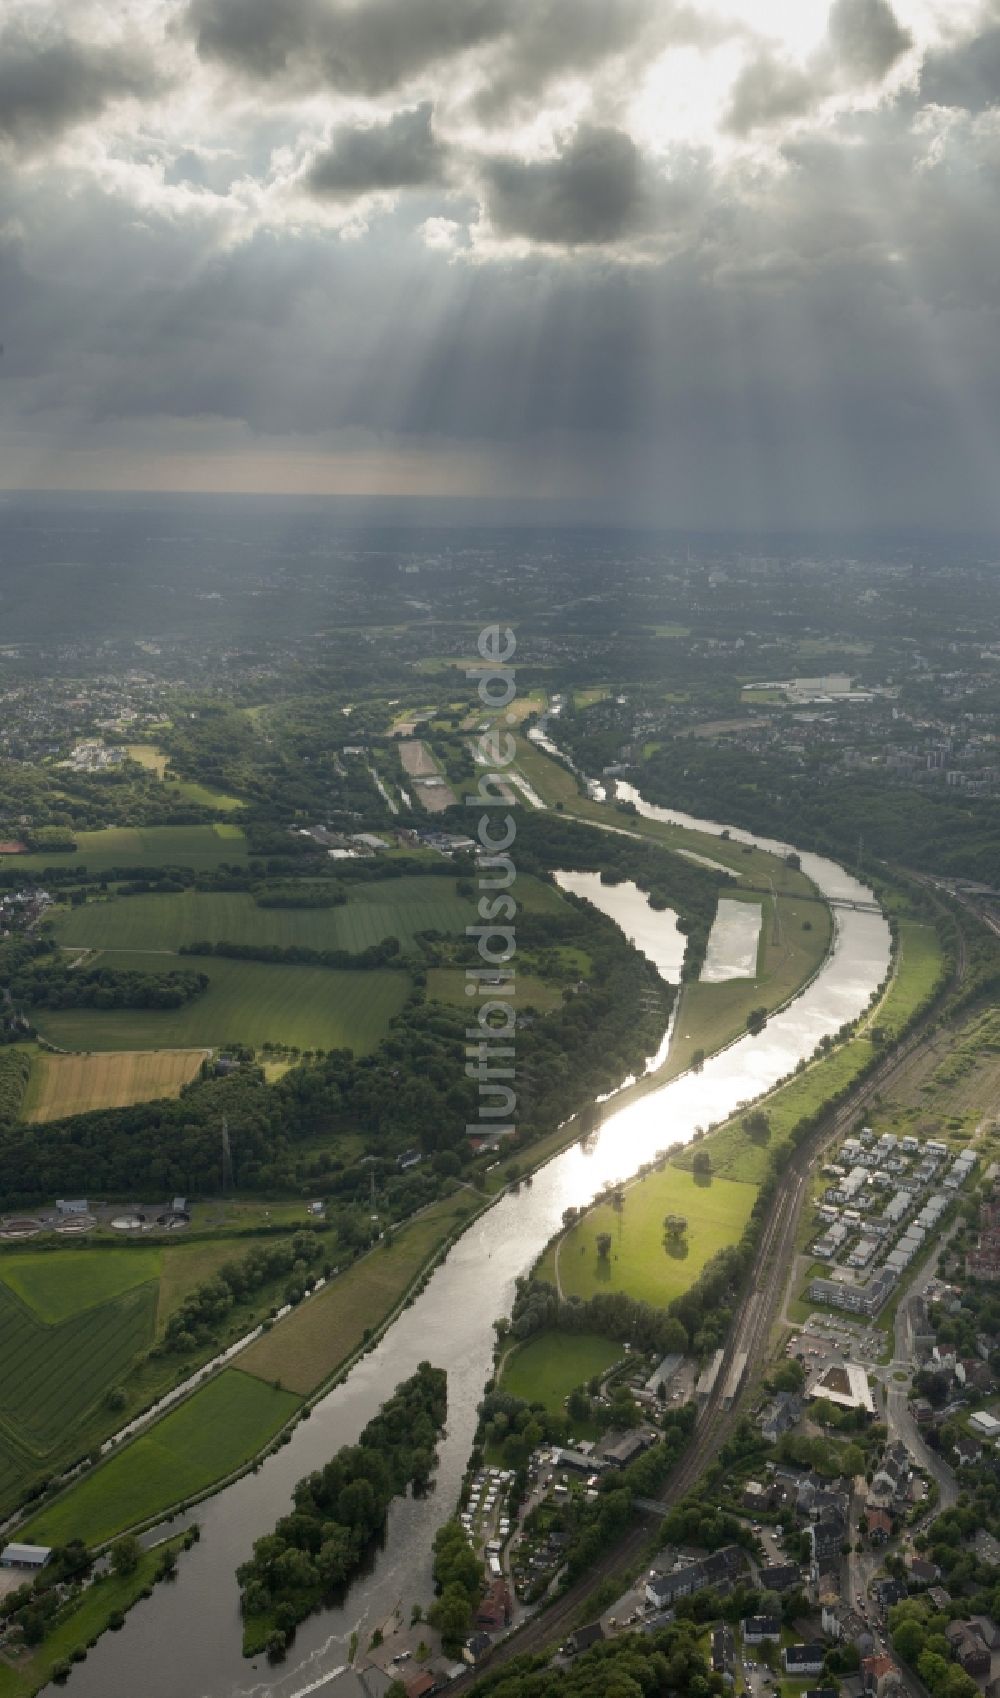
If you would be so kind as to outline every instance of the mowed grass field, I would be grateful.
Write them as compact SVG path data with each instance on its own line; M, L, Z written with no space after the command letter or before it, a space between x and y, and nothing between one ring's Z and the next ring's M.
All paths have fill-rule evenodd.
M85 866L91 872L105 872L116 866L152 868L172 864L188 866L197 871L211 870L223 863L241 863L246 861L248 853L245 835L239 826L221 822L217 824L136 828L112 827L76 834L77 853L64 854L42 851L10 858L10 863L33 871L52 866L66 867Z
M163 1097L177 1097L183 1085L195 1077L208 1050L202 1049L155 1051L110 1051L95 1055L64 1055L39 1054L33 1061L31 1076L23 1107L24 1118L31 1124L101 1108L122 1106Z
M620 1211L608 1203L592 1209L544 1254L538 1269L539 1277L555 1284L558 1255L558 1281L565 1295L587 1298L601 1291L620 1291L660 1307L689 1288L713 1253L739 1240L756 1198L756 1186L715 1178L707 1185L697 1184L694 1175L669 1167L651 1174L627 1188ZM679 1253L663 1248L663 1220L667 1213L683 1214L689 1223L684 1246ZM610 1233L613 1243L609 1260L598 1259L596 1241L600 1233Z
M505 1358L501 1379L502 1390L530 1402L541 1402L552 1414L563 1414L565 1398L574 1388L586 1384L593 1375L602 1375L623 1358L623 1345L597 1334L546 1332L535 1336L518 1346Z
M511 1000L512 1005L523 1014L530 1006L544 1013L561 1005L563 998L561 987L547 983L536 975L518 972L516 978L516 995ZM429 999L455 1006L469 1008L471 1000L466 994L466 970L460 968L430 968L427 975L427 995Z
M466 1189L434 1204L396 1234L390 1248L379 1247L337 1277L315 1298L310 1299L238 1357L241 1368L268 1381L279 1380L282 1385L304 1395L315 1389L363 1343L365 1329L376 1327L401 1297L437 1247L474 1209L478 1199Z
M192 1497L239 1466L261 1449L298 1407L298 1398L231 1367L115 1455L35 1517L21 1535L27 1540L56 1545L76 1537L91 1545L107 1540L126 1527L154 1516L180 1499Z
M239 1042L255 1048L269 1042L307 1049L346 1047L361 1055L375 1047L406 1000L410 983L407 973L391 970L347 971L234 960L107 952L95 957L96 963L157 973L181 965L207 972L211 983L205 993L180 1008L160 1011L120 1009L39 1010L36 1020L41 1035L62 1049L104 1052L161 1048L190 1051L195 1046L223 1047Z
M433 929L460 935L475 914L472 901L457 894L455 879L423 874L350 886L348 903L337 908L300 910L259 907L248 892L192 892L115 898L68 911L56 925L58 940L65 945L111 950L174 951L185 944L202 941L338 949L359 952L393 935L406 946L420 930Z

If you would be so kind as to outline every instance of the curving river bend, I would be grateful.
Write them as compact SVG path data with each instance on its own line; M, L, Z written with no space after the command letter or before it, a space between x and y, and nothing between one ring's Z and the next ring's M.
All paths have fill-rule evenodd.
M627 1177L669 1143L688 1142L697 1128L719 1120L784 1076L826 1036L862 1011L887 970L890 957L888 925L880 914L838 908L832 953L809 987L756 1038L745 1037L706 1063L700 1075L685 1075L615 1110L609 1105L600 1129L552 1160L516 1195L509 1194L469 1227L422 1293L378 1345L295 1431L291 1442L261 1468L198 1507L202 1541L181 1559L177 1578L131 1612L121 1633L106 1634L71 1678L72 1698L293 1698L322 1689L346 1660L350 1635L357 1630L361 1645L396 1606L430 1598L430 1544L436 1526L453 1508L476 1426L476 1408L492 1363L493 1320L510 1309L515 1278L527 1271L560 1224L564 1209L588 1202L606 1181ZM399 1502L390 1513L387 1541L371 1572L352 1585L344 1604L302 1624L283 1665L244 1661L234 1568L249 1554L252 1542L286 1511L294 1482L353 1439L393 1389L423 1358L448 1370L449 1431L441 1447L436 1489L426 1500ZM802 853L802 868L828 899L872 901L872 893L829 859ZM642 815L720 835L723 826L648 804L631 785L617 787ZM731 838L783 852L790 846L730 829Z

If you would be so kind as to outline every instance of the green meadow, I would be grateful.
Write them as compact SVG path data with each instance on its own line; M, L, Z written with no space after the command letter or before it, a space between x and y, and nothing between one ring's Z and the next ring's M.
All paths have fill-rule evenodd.
M241 1465L261 1449L298 1406L298 1398L230 1367L47 1507L29 1523L23 1535L27 1540L55 1545L78 1537L90 1546L104 1542L125 1528L153 1517L179 1500L190 1498Z
M154 868L166 865L183 865L198 871L210 871L225 863L241 863L247 860L248 852L244 833L239 826L221 823L192 826L114 827L76 833L77 853L57 853L46 851L4 858L4 864L35 871L56 866L62 868L85 867L92 873L106 872L117 866Z
M215 1047L239 1043L258 1048L267 1042L303 1049L349 1048L359 1055L374 1049L407 999L410 977L398 970L347 971L210 957L173 959L166 955L106 952L96 958L101 964L154 972L185 964L209 974L209 989L181 1008L165 1010L91 1009L38 1010L35 1021L41 1035L60 1048L83 1051Z
M529 1402L541 1402L550 1413L563 1414L565 1399L574 1388L584 1385L595 1375L602 1375L623 1358L623 1345L597 1334L546 1332L535 1336L513 1349L505 1358L501 1378L502 1389Z
M603 1291L621 1291L660 1308L689 1288L712 1255L739 1240L756 1199L756 1186L713 1177L707 1185L689 1173L667 1166L626 1187L620 1209L609 1202L594 1207L547 1250L537 1268L538 1277L560 1286L564 1295L587 1298ZM670 1213L684 1215L689 1225L681 1244L664 1247L664 1217ZM612 1243L609 1258L601 1259L597 1252L597 1236L610 1233Z
M334 908L300 909L258 907L251 893L190 891L112 898L69 910L61 917L56 931L62 945L113 950L175 950L186 944L202 941L360 951L395 935L405 947L419 930L434 929L453 934L462 932L474 912L470 900L457 894L456 880L423 874L351 885L347 904Z

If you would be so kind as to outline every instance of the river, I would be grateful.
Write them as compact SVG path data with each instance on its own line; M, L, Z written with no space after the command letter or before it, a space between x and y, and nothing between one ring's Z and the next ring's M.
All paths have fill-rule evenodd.
M510 1310L515 1278L526 1272L559 1226L564 1209L588 1202L607 1182L627 1177L668 1144L689 1141L697 1128L715 1122L766 1090L867 1005L889 964L889 929L881 914L838 908L832 953L809 987L756 1038L746 1037L706 1062L700 1075L687 1074L620 1107L606 1102L600 1128L553 1159L518 1194L506 1194L463 1235L422 1293L378 1345L294 1432L293 1441L261 1468L197 1508L203 1538L180 1562L178 1576L131 1612L121 1633L107 1633L71 1676L71 1698L292 1698L318 1690L345 1661L352 1631L362 1645L400 1602L408 1621L411 1603L430 1600L430 1547L435 1527L454 1507L476 1424L476 1408L492 1363L493 1320ZM234 1568L287 1508L293 1483L355 1437L391 1391L423 1358L448 1371L449 1427L441 1448L435 1490L425 1501L400 1501L390 1513L386 1545L370 1572L349 1590L345 1603L303 1623L283 1665L244 1661ZM835 863L803 853L802 867L829 899L872 902L872 894ZM719 835L723 827L646 804L630 785L617 788L641 813ZM730 836L780 850L788 847L732 830Z

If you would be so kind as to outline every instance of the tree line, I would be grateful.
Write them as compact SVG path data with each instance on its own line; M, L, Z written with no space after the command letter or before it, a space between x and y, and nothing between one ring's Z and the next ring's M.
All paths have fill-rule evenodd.
M255 1245L242 1260L225 1262L213 1278L198 1285L167 1321L162 1341L155 1346L151 1355L189 1352L212 1342L220 1325L232 1308L266 1285L286 1274L291 1276L284 1300L293 1303L299 1301L314 1282L323 1246L315 1232L299 1231L287 1242Z

